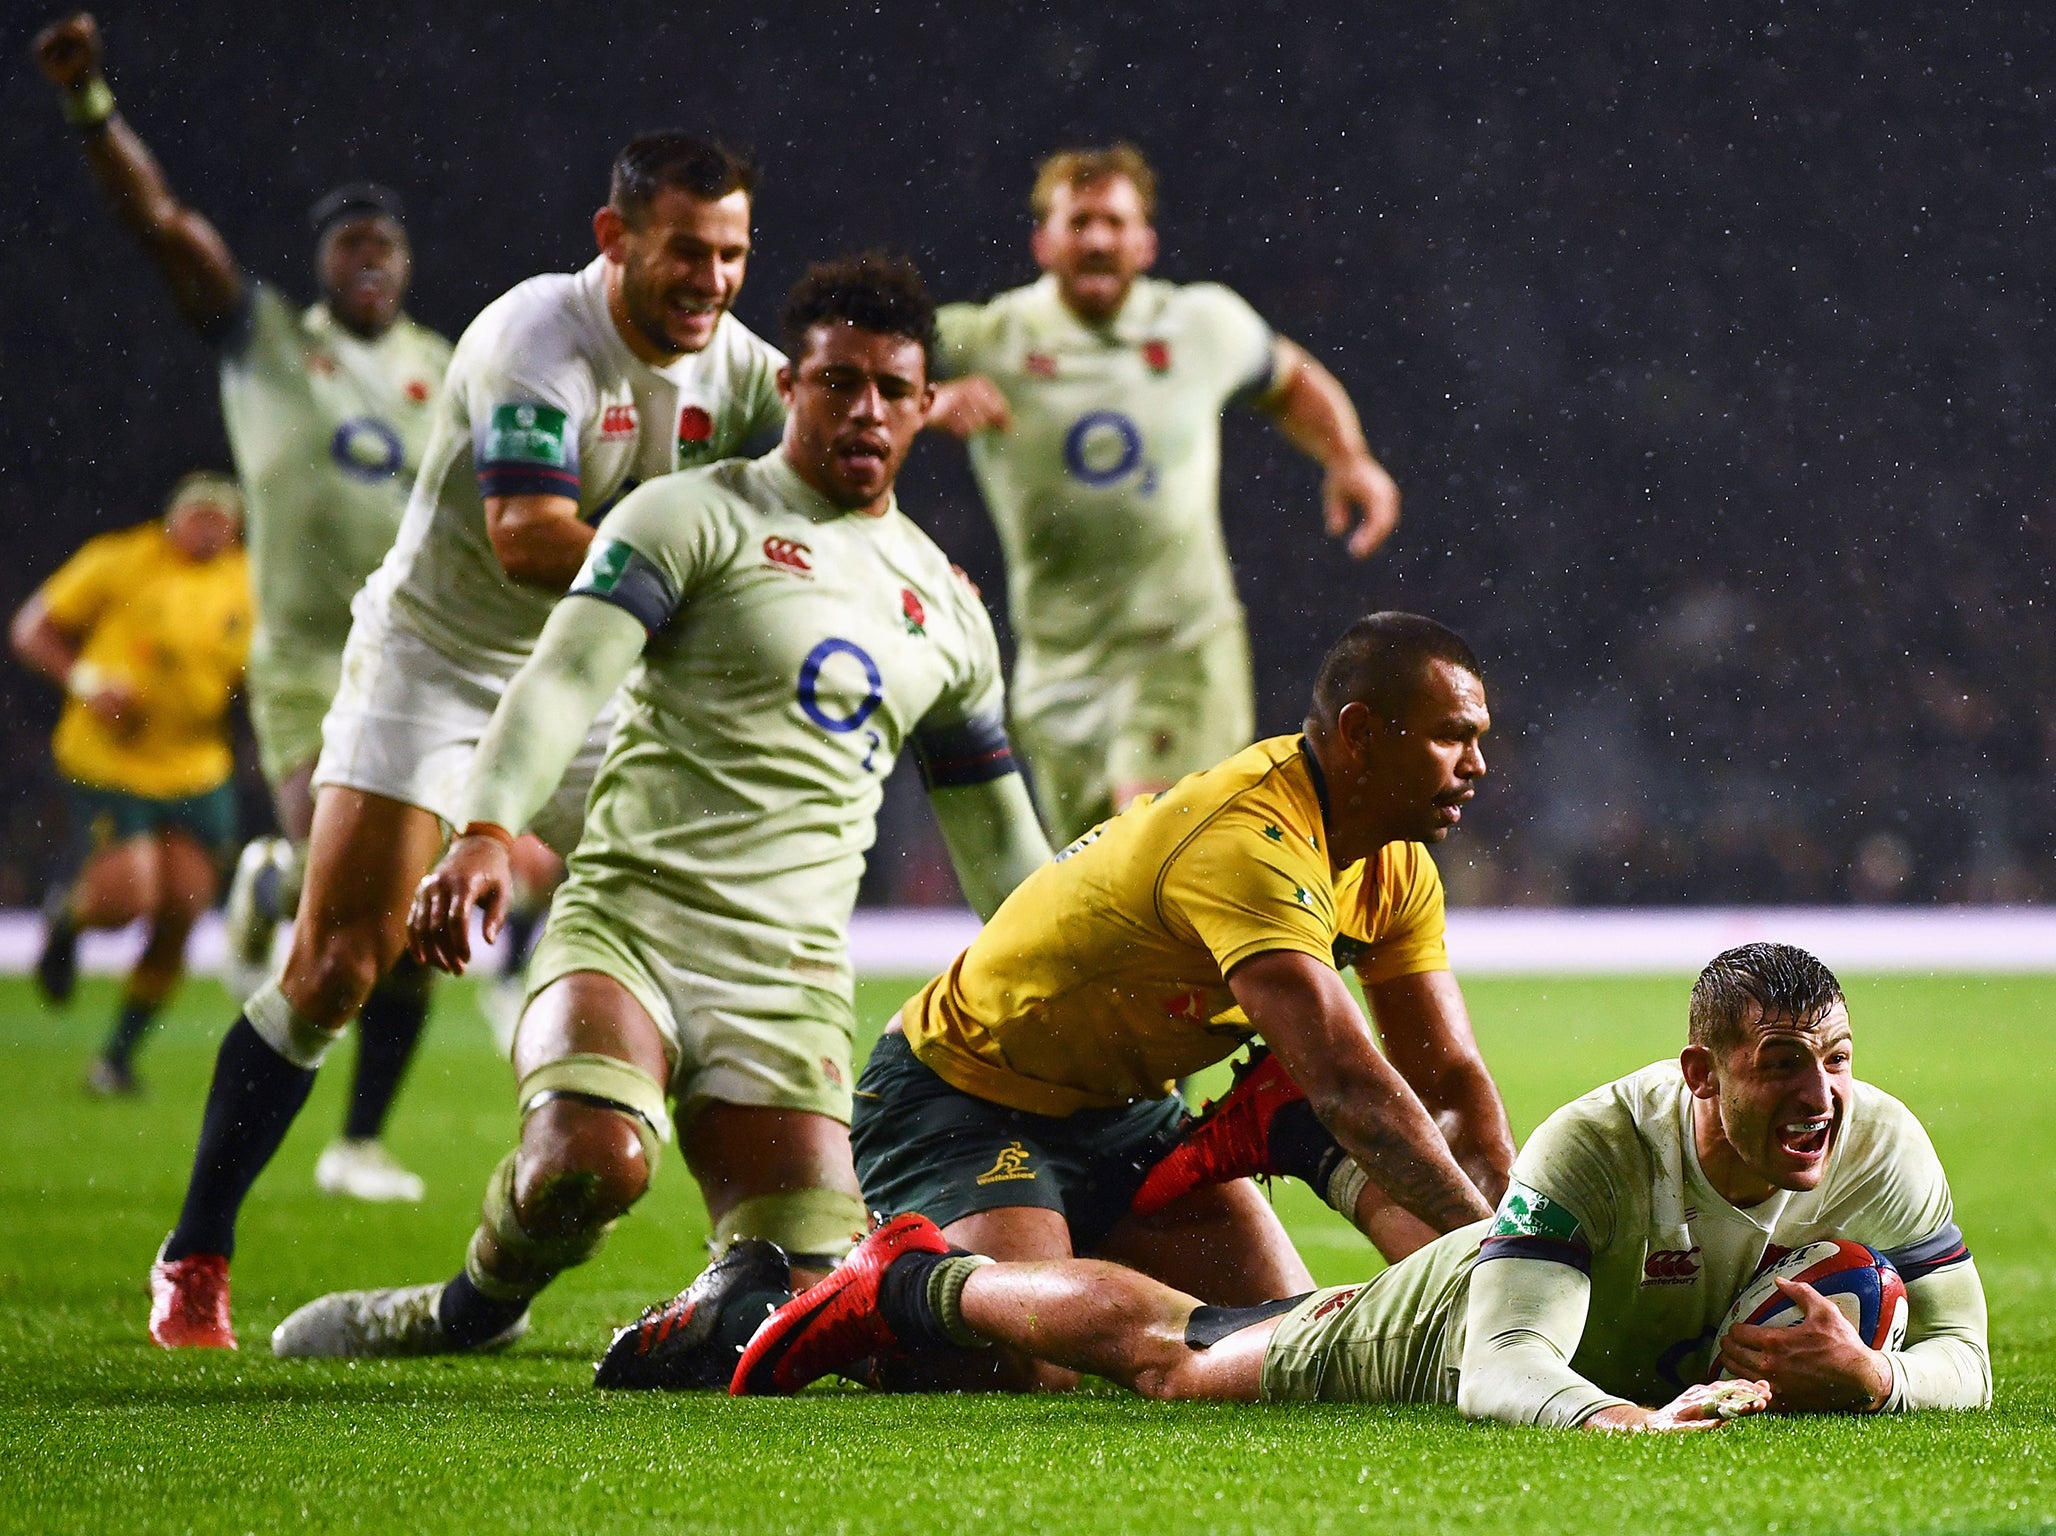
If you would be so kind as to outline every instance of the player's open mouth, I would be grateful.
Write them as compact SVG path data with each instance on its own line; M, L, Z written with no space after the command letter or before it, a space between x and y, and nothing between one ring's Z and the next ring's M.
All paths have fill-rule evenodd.
M1810 1160L1825 1155L1833 1130L1832 1117L1825 1116L1817 1118L1787 1122L1778 1128L1776 1139L1781 1150L1795 1159Z
M1462 809L1474 796L1475 792L1471 790L1437 796L1435 802L1440 823L1453 827L1461 823Z
M889 456L886 446L875 442L862 440L838 445L835 457L848 468L864 468L883 465Z

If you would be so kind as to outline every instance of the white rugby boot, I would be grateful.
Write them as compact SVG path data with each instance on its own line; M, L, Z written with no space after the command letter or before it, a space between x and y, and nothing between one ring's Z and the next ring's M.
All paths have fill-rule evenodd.
M269 978L274 941L285 906L286 887L294 872L294 851L288 839L258 838L246 844L239 855L224 908L225 962L223 980L237 999L245 1003Z
M405 1287L330 1293L296 1310L277 1326L271 1337L273 1354L282 1358L378 1358L422 1356L449 1353L485 1353L508 1347L524 1335L530 1322L526 1311L498 1335L462 1350L448 1339L438 1317L438 1304L447 1283L440 1281Z
M315 1183L323 1194L376 1203L419 1203L425 1195L425 1181L399 1163L380 1141L339 1138L323 1150L315 1170Z

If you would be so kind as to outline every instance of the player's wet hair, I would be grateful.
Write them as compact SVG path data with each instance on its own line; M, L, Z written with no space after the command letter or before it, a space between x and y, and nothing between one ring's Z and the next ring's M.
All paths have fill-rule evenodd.
M738 191L754 196L758 168L750 157L715 142L674 130L661 130L640 134L623 147L613 162L609 203L631 225L639 224L663 188L675 188L703 200L716 200Z
M1786 944L1757 942L1723 951L1706 966L1695 983L1690 997L1688 1039L1721 1057L1743 1041L1753 1003L1765 1019L1783 1019L1808 1024L1845 999L1834 973L1809 952Z
M1481 679L1484 672L1474 652L1456 632L1430 619L1406 612L1384 611L1359 619L1331 646L1317 674L1310 719L1331 726L1344 705L1362 701L1383 721L1396 721L1413 700L1429 663L1439 660Z
M318 243L334 225L348 218L369 214L387 217L404 227L405 221L404 205L398 194L385 186L370 181L341 185L319 199L310 209L309 222Z
M1031 208L1038 224L1046 222L1060 187L1076 188L1116 176L1129 180L1138 193L1145 219L1154 222L1157 206L1157 182L1155 173L1140 149L1124 141L1103 148L1065 149L1052 154L1040 164L1031 194Z
M906 337L920 344L931 376L937 344L935 305L916 266L903 257L872 251L812 265L790 292L779 324L783 345L796 366L802 356L809 330L820 323L840 321L873 333Z

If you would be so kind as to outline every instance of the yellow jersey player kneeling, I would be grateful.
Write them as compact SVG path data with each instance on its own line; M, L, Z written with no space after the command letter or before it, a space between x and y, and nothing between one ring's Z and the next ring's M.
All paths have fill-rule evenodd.
M1582 1097L1550 1117L1526 1144L1495 1216L1447 1234L1369 1281L1243 1309L1206 1306L1123 1266L1087 1260L1010 1265L956 1252L924 1217L907 1214L880 1228L826 1281L775 1312L744 1350L730 1389L739 1394L787 1392L881 1350L1001 1347L1168 1399L1453 1403L1469 1419L1598 1430L1698 1431L1753 1412L1866 1412L1989 1406L1991 1379L1982 1284L1955 1222L1946 1177L1925 1131L1904 1104L1853 1077L1851 1023L1838 981L1815 957L1788 945L1751 944L1718 955L1694 985L1685 1050ZM1767 1257L1834 1235L1879 1248L1904 1276L1909 1315L1903 1348L1873 1350L1832 1302L1794 1285L1805 1317L1786 1328L1731 1328L1715 1347L1723 1312ZM1723 1363L1740 1379L1707 1381Z

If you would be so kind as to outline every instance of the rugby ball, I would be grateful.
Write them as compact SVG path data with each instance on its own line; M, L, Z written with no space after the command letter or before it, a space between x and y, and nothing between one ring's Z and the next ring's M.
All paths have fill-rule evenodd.
M1904 1342L1908 1311L1905 1288L1897 1269L1880 1253L1859 1242L1827 1238L1801 1246L1761 1269L1731 1305L1716 1334L1715 1361L1728 1330L1738 1322L1764 1327L1792 1326L1804 1317L1801 1306L1778 1289L1775 1282L1781 1278L1810 1285L1843 1312L1862 1341L1873 1350L1894 1350Z

